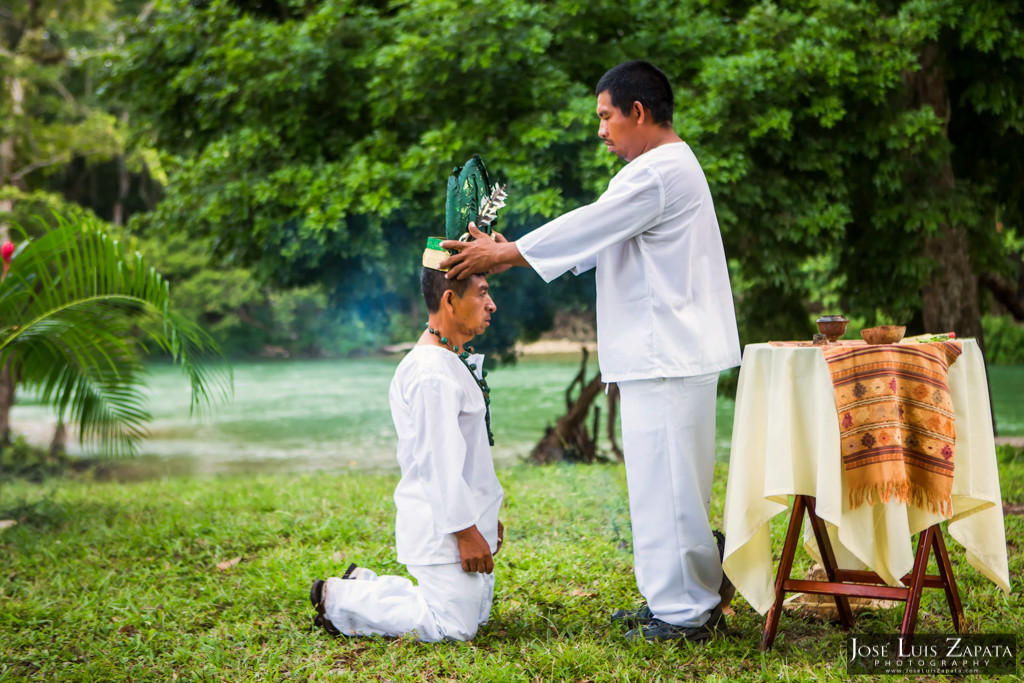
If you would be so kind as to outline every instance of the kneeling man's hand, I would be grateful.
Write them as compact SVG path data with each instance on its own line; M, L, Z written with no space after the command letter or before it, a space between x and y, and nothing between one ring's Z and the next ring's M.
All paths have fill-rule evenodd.
M489 546L475 525L461 531L455 532L461 560L461 565L464 572L492 573L494 566L493 558Z

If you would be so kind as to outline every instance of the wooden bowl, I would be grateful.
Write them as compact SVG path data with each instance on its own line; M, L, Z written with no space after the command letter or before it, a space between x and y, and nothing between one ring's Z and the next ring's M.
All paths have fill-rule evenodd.
M884 344L894 344L899 342L904 337L906 326L887 325L862 329L860 334L866 342L871 345Z

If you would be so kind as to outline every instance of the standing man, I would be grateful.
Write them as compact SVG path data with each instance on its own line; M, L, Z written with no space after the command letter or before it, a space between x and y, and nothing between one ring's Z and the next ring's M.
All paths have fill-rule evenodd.
M388 396L398 439L397 457L402 475L395 492L397 557L419 584L398 576L382 576L353 564L343 576L314 581L309 596L317 612L316 622L330 633L354 636L413 634L420 641L469 640L488 619L494 591L494 557L503 543L503 526L497 517L504 493L495 473L490 448L489 388L483 378L482 356L473 354L467 343L486 329L496 308L483 275L475 275L463 280L448 280L436 267L446 254L427 246L420 285L429 314L427 328L397 368Z
M709 187L694 153L672 129L673 95L666 75L646 61L630 61L608 70L596 87L599 136L612 152L627 162L596 202L569 212L513 242L478 239L472 242L445 241L441 246L459 252L442 264L451 279L519 265L532 268L548 283L570 269L577 274L596 267L598 351L603 380L618 383L621 394L622 432L633 534L636 581L647 605L617 612L611 618L632 628L626 635L628 639L705 641L724 627L719 592L722 576L720 556L708 519L714 466L717 381L720 371L739 365L739 343L725 253Z

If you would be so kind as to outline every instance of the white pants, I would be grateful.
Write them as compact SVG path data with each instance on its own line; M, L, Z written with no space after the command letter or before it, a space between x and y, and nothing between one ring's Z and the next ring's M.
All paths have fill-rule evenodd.
M715 416L718 373L701 376L620 382L622 434L633 537L635 571L638 588L655 617L673 625L702 626L720 601L719 590L722 577L721 561L708 519L715 458Z
M430 642L445 640L470 640L476 633L479 626L487 623L493 598L494 574L465 573L459 563L439 565L407 566L408 570L417 581L418 585L403 577L376 574L363 568L357 570L357 579L328 578L325 584L325 615L342 634L352 636L414 634L419 641Z

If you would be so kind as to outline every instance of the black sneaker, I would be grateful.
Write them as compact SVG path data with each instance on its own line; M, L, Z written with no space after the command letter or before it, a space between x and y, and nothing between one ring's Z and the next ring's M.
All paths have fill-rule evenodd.
M646 604L636 609L631 610L619 609L611 615L611 620L613 624L618 624L630 629L647 624L654 618L652 612Z
M317 613L313 621L314 625L322 628L329 634L333 636L340 635L340 631L336 628L325 615L324 600L324 593L325 581L318 579L312 583L310 591L310 600Z
M720 602L718 609L722 609L729 606L735 595L736 590L730 579L723 571L722 577L722 581L719 588ZM714 530L713 533L716 539L721 561L724 557L725 537L723 533L718 530Z
M324 580L316 579L312 584L310 591L310 601L315 609L319 609L322 603L322 595L325 582Z
M705 641L726 630L725 618L717 607L711 614L706 624L696 627L688 627L669 624L659 619L653 619L645 625L627 632L625 636L627 641L636 642L643 640L651 642L660 641L676 640L696 643Z

